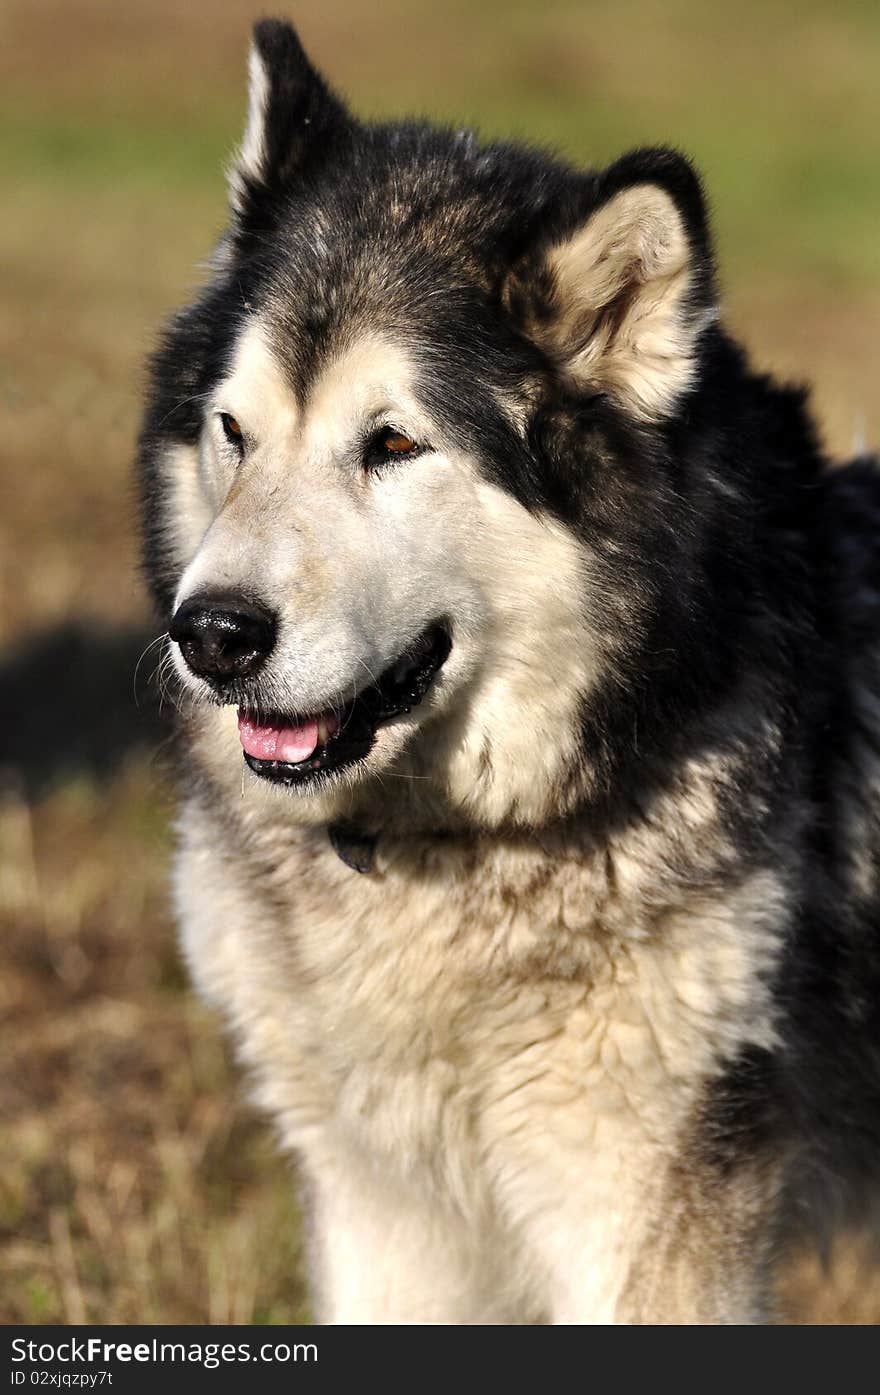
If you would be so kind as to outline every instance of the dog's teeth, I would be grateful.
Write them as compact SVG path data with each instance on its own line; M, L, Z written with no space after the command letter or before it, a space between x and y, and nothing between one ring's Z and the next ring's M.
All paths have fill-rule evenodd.
M319 746L324 746L327 742L331 733L328 721L325 717L319 717L317 721L318 743Z

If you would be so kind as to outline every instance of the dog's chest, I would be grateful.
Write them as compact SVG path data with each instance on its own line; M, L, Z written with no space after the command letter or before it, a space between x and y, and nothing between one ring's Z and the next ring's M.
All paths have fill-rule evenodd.
M229 867L214 867L211 913L184 907L185 936L198 979L233 1017L265 1102L280 1117L289 1142L298 1146L323 1129L401 1170L430 1167L443 1185L460 1191L462 1174L531 1137L608 1155L675 1128L705 1077L746 1038L770 1041L771 1029L761 977L766 965L756 889L716 903L694 901L687 910L663 910L623 887L606 859L551 854L535 843L495 849L426 844L417 855L380 851L374 871L361 877L310 836L271 860L268 893L253 899L242 886L227 888L225 920L217 918L218 878L229 880ZM742 924L746 906L755 925Z

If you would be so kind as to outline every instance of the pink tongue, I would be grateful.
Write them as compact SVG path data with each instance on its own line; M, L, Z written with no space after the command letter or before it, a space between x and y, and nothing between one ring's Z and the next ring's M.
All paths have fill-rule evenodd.
M241 742L245 753L257 759L297 764L312 755L319 743L318 725L316 720L311 720L300 726L283 726L275 724L259 724L239 712L238 722ZM336 725L335 719L326 718L328 730L333 731Z

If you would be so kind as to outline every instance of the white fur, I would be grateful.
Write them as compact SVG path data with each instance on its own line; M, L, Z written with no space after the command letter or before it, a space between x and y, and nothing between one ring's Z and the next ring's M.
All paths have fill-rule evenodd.
M598 210L574 235L551 250L547 265L553 280L555 315L539 330L569 376L609 389L635 416L650 420L668 413L693 380L696 342L716 312L694 314L687 303L693 275L691 251L681 215L670 197L655 185L641 185L621 191Z
M244 194L244 175L258 184L264 178L266 154L265 129L270 91L269 77L256 43L251 44L248 60L248 102L244 134L234 163L229 172L230 199L234 211L240 211Z

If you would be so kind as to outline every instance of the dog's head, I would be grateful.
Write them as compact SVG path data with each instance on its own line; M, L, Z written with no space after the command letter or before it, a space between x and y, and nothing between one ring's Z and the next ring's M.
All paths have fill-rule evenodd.
M712 331L712 279L700 186L686 161L669 151L639 151L600 173L579 173L540 154L418 124L368 125L355 121L310 65L289 26L268 20L254 30L246 133L231 177L231 218L204 291L172 323L156 357L141 446L149 569L168 620L175 664L198 714L189 738L216 778L240 779L242 751L253 790L295 801L299 818L330 819L380 790L391 804L414 790L478 823L537 822L567 809L599 779L600 747L646 655L678 643L697 604L675 560L693 549L674 448Z

